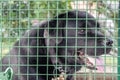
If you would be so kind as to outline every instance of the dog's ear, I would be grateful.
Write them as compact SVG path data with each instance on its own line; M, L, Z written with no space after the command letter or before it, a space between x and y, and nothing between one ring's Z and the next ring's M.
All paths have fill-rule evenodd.
M47 48L49 49L48 50L51 58L52 64L61 64L61 62L58 58L56 61L56 53L54 47L55 49L55 46L62 42L63 38L63 29L61 29L60 25L59 27L60 23L59 25L59 20L57 24L57 21L55 20L51 20L53 21L49 21L47 25L45 30L44 31L45 45L47 46L51 46ZM58 24L58 27L57 25Z

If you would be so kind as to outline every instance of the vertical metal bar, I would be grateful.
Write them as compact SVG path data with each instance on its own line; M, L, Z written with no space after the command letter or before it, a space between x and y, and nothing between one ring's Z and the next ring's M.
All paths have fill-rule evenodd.
M2 28L3 30L2 25L2 16L0 16L0 61L2 57ZM2 1L0 1L0 5L1 3L0 8L2 11ZM0 66L2 66L2 62L0 62ZM0 70L1 72L1 67Z
M120 80L120 53L119 55L120 51L120 0L119 3L119 7L118 11L119 9L118 20L118 80Z

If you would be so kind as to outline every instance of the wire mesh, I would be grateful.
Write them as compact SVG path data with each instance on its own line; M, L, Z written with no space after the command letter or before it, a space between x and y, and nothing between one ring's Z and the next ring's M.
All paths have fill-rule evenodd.
M12 75L13 80L115 80L119 79L119 75L120 71L119 66L119 57L118 53L119 45L119 28L120 24L119 19L119 1L117 0L60 0L0 0L0 68L1 80L11 80ZM7 73L6 69L13 69L13 73L8 71L8 76L4 75Z

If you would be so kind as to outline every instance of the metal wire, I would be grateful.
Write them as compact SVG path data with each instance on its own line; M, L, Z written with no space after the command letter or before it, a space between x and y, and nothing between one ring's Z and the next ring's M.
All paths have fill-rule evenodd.
M39 75L46 75L48 80L50 75L55 76L52 78L57 78L58 76L57 72L61 72L58 69L62 67L62 71L64 71L65 75L72 75L74 76L74 80L98 80L96 79L105 80L113 80L120 79L120 54L118 54L120 51L120 39L120 30L119 32L120 26L120 2L117 0L86 0L1 0L0 3L0 59L1 61L6 55L8 58L8 64L3 64L2 61L0 63L0 67L5 66L11 67L16 66L18 67L17 73L14 72L14 68L13 71L14 75L17 75L19 79L21 79L21 75L27 75L27 76L26 80L29 80L29 76L35 76L35 80L39 80ZM24 36L24 34L30 35L31 26L40 26L38 25L41 21L45 20L49 21L53 19L57 15L70 11L75 10L73 9L87 12L95 17L96 18L88 18L88 14L86 14L86 18L78 18L77 16L74 18L68 18L69 14L65 14L65 18L60 18L56 17L56 28L53 27L51 28L49 22L47 28L41 27L41 30L44 29L48 32L47 39L48 37L48 46L39 46L38 44L40 43L39 38L44 38L41 36L39 37L39 28L34 27L37 32L36 33L37 37L31 36ZM88 31L91 30L95 30L95 34L98 29L102 30L101 31L105 36L105 37L101 39L105 39L106 42L108 38L111 38L114 42L112 47L112 51L109 53L112 55L117 55L115 56L111 56L106 54L106 49L104 49L104 56L99 56L104 60L104 64L98 65L97 59L91 63L89 59L93 60L93 57L98 57L96 51L96 49L94 51L95 55L91 57L92 56L89 57L87 53L87 49L91 48L110 48L107 46L91 46L93 45L88 46L89 42L88 42L90 38L91 40L95 38L95 45L97 45L97 38L102 38L96 35L93 37L89 36ZM76 50L74 51L77 52L78 48L85 48L84 55L81 56L81 60L83 60L84 65L78 65L77 62L78 56L69 56L68 54L68 50L72 48ZM81 28L77 28L79 24L78 21L85 21L85 28L82 28L82 29L86 31L85 37L81 36L80 38L84 40L85 44L84 45L86 46L78 46L79 40L78 42L79 37L77 31ZM13 46L13 44L17 41L21 39L27 39L25 44L27 45L31 44L30 38L31 39L37 39L36 43L39 43L35 46ZM52 49L50 48L54 48L56 52L60 52L58 48L65 48L65 55L59 55L59 53L57 53L53 56L49 56L49 49ZM50 57L54 58L58 63L60 57L65 57L65 64L63 65L56 63L52 65L50 65L49 64ZM70 37L68 36L59 37L59 32L60 28L62 31L64 28L65 35L67 35L69 30L75 30L75 36ZM97 26L97 21L99 22L102 27L98 28L99 27L93 28L88 28L88 25L90 20L98 20L95 22L95 26ZM75 66L75 73L73 74L67 74L67 66ZM91 64L93 69L99 66L100 68L100 66L104 67L104 71L102 72L97 71L99 70L92 70L87 68L87 66L91 68ZM13 47L17 47L18 49L18 54L14 55L10 55L10 51ZM46 58L47 56L47 63L44 65L39 65L39 58L44 58L42 57ZM69 20L76 20L75 24L76 24L75 28L68 28L69 24ZM46 74L39 74L39 66L41 66L46 67ZM68 39L72 39L71 38L75 39L75 45L73 46L67 46L68 40ZM39 55L39 48L47 48L46 55ZM62 46L56 46L57 42L58 44L60 39L63 38L67 40L63 41L66 43ZM59 22L60 20L64 20L66 24L67 25L63 28L64 27L59 28ZM74 64L75 65L67 64L70 62L66 60L70 58L74 58L76 60ZM36 70L35 74L30 74L29 70L31 66L36 67L35 72ZM12 64L10 63L14 61L11 61L14 56L17 56L18 61L17 63L19 64ZM36 57L36 64L31 65L30 63L30 59ZM23 66L27 67L25 71L26 71L26 74L22 74L20 67ZM36 48L36 50L34 54L38 54L36 55L30 55L29 53L30 49L33 49ZM20 51L22 50L20 49L26 49L28 50L26 54L27 55L21 55ZM49 31L56 29L56 34L53 34L56 36L50 36ZM27 56L26 60L26 64L21 64L21 58L22 58ZM53 69L53 74L48 74L50 69L47 67L50 67L52 66L56 69ZM50 45L50 40L55 38L55 45ZM82 67L78 72L77 70L77 66L82 66ZM1 74L3 74L2 68L0 68ZM17 45L21 45L20 41ZM76 10L76 15L78 15L78 13ZM119 5L119 9L118 7L117 5Z

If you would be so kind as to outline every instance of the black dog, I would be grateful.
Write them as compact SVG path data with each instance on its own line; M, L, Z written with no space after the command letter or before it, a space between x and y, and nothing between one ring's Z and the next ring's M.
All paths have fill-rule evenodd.
M57 73L57 72L62 70L68 75L66 79L67 80L74 80L72 76L72 74L79 70L84 63L82 62L80 57L78 51L85 53L90 56L98 56L103 54L106 53L106 54L110 52L113 41L107 38L105 40L105 36L100 32L99 22L95 21L94 17L87 13L82 11L71 11L61 14L49 21L46 21L42 23L37 26L35 26L30 30L25 32L23 36L20 40L16 42L14 46L8 55L2 59L2 63L3 65L2 70L6 70L6 67L11 66L13 69L14 73L13 80L51 80ZM61 70L58 69L62 68L61 69Z

